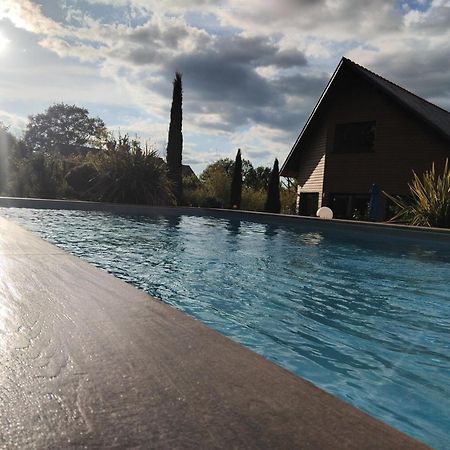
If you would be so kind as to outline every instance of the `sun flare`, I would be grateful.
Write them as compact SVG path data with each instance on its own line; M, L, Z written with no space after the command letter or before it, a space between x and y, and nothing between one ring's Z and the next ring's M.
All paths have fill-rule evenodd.
M10 41L1 31L0 34L0 53L4 52L7 48L10 43Z

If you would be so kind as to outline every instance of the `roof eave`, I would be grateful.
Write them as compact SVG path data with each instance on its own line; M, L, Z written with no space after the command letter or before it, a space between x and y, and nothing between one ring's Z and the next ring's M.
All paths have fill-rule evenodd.
M304 125L291 150L282 167L280 171L280 176L291 177L295 175L287 175L287 173L293 173L292 170L288 170L286 166L288 165L289 161L293 155L306 130L313 119L319 108L325 96L333 82L346 59L345 57L342 57L332 76L328 82L319 99Z
M444 138L450 141L450 135L432 121L411 106L394 93L385 88L381 83L379 83L374 79L365 73L364 70L359 70L352 61L349 62L353 64L353 69L367 81L378 88L386 95L400 105L409 112L432 128L440 134Z

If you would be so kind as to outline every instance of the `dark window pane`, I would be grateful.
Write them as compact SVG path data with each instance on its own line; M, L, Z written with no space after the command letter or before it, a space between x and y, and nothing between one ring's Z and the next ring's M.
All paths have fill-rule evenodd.
M341 124L337 124L335 129L334 150L333 148L334 153L350 153L373 152L375 134L376 122L372 121L368 122L362 122Z
M300 192L299 209L299 215L306 216L315 216L318 208L319 193L308 193Z

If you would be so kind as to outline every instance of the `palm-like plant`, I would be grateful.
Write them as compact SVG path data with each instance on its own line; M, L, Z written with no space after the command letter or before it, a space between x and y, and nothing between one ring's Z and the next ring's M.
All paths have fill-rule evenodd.
M94 163L98 171L98 175L93 182L90 192L97 200L109 202L157 205L171 205L175 202L167 175L167 168L165 162L157 156L156 152L147 149L143 150L138 141L131 140L126 136L116 141L110 141L107 146L107 150L98 155Z
M434 162L430 170L425 172L421 178L413 171L413 180L408 184L412 197L409 201L383 193L399 208L399 212L390 220L407 223L418 226L441 227L450 227L450 174L448 158L445 163L443 174L436 174Z

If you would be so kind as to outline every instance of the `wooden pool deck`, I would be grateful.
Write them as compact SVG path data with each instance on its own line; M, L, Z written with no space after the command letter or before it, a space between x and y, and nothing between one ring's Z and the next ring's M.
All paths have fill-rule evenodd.
M197 321L35 236L9 221L0 219L0 448L131 448L188 449L418 449L427 447L341 401L206 327Z

